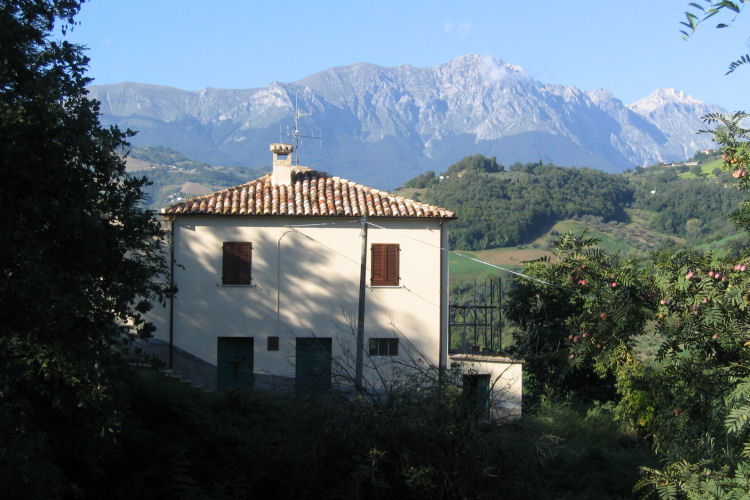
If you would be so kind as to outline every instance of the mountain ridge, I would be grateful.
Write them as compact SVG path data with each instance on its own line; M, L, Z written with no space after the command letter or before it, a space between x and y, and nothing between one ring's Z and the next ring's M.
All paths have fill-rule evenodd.
M441 169L466 155L480 153L506 163L542 160L562 165L588 166L613 173L637 166L683 159L710 146L710 138L694 134L702 125L700 116L723 109L678 92L656 92L627 106L606 89L588 91L569 85L545 84L534 79L520 67L489 56L469 54L428 69L409 66L385 67L367 63L328 68L291 83L275 82L254 89L225 89L209 88L193 91L148 84L125 83L90 87L91 95L101 101L102 120L141 131L132 141L137 146L156 145L169 146L201 161L263 167L269 163L268 143L282 140L284 127L294 123L295 103L313 118L303 118L303 132L324 136L323 144L303 140L300 162L379 187L390 188L425 171Z

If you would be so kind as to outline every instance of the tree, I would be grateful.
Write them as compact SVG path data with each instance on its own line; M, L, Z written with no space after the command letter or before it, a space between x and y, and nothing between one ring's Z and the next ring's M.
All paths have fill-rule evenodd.
M742 248L738 255L729 256L718 253L701 254L693 252L662 253L655 256L652 271L658 302L654 325L657 333L664 341L659 351L659 370L623 373L619 385L644 388L638 405L617 404L624 414L649 413L650 417L639 422L640 432L650 437L656 450L672 462L660 470L646 468L638 486L641 490L656 492L663 498L746 498L750 476L750 339L750 280L747 248ZM722 147L723 171L731 171L741 191L750 187L746 174L750 169L750 132L739 125L745 113L728 116L715 114L704 117L706 123L716 126L710 132ZM746 199L731 216L739 230L750 231L750 203Z
M84 487L85 478L95 477L97 445L116 431L118 415L115 392L119 367L117 349L135 336L149 336L150 328L143 316L153 300L163 299L166 293L160 223L143 206L144 178L134 178L125 173L124 154L130 132L100 126L97 102L87 97L85 71L88 61L80 46L50 39L58 22L64 31L72 28L82 2L75 0L0 0L0 181L5 193L0 199L0 387L0 481L7 493L15 491L31 497L69 495Z
M611 400L616 397L615 374L628 363L627 353L634 337L639 334L654 307L651 292L652 285L634 260L622 260L595 247L598 239L567 232L553 242L554 261L544 258L525 264L523 272L536 280L517 279L506 307L506 315L520 327L514 338L513 356L526 362L524 369L528 376L525 391L533 395L548 392L558 395L574 394L585 399Z

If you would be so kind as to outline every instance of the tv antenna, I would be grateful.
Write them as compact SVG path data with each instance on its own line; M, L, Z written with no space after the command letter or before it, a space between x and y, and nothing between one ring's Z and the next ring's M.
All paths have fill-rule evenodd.
M305 138L316 139L322 141L322 137L317 136L301 134L299 127L299 118L313 115L310 113L302 113L299 109L297 92L295 92L295 117L294 128L292 132L287 131L287 137L293 137L294 141L294 164L299 165L299 147L301 138Z

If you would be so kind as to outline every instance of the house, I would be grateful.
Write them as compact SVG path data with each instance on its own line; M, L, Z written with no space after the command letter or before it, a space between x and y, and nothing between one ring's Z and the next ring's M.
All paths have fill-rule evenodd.
M422 370L446 369L458 364L470 371L481 392L490 387L512 387L513 410L520 408L520 367L496 360L449 356L448 251L448 224L456 215L449 210L407 199L292 163L292 145L272 143L273 172L254 181L172 205L162 211L170 236L171 274L178 291L166 308L156 310L152 318L156 328L155 339L144 346L179 373L202 386L222 390L234 387L285 388L306 392L357 386L377 391L386 388L393 381Z
M172 275L178 292L169 304L151 317L157 329L149 347L177 371L204 386L224 389L236 386L287 386L306 391L360 383L365 387L378 388L410 369L447 368L448 310L447 223L456 218L453 212L374 189L304 167L292 165L292 145L271 144L274 172L251 182L169 206L162 211L171 237Z

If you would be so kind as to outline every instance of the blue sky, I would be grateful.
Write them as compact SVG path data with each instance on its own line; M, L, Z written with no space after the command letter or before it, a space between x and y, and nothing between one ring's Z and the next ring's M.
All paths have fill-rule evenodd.
M91 62L89 75L99 84L133 81L195 90L206 87L249 88L264 86L273 81L292 82L329 67L365 62L386 66L410 65L430 68L467 53L490 55L524 68L529 75L545 83L570 84L586 90L607 88L628 105L658 88L673 87L730 110L749 110L750 66L724 77L729 62L750 51L750 12L741 14L730 29L717 30L707 23L688 41L681 40L678 31L688 0L635 0L437 1L349 1L131 0L94 0L84 3L77 26L67 38L87 46Z

